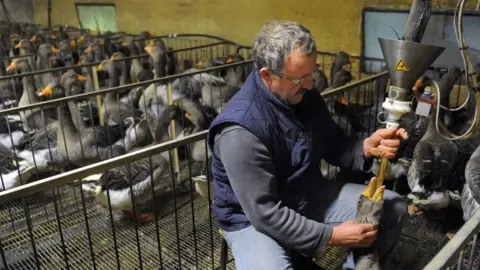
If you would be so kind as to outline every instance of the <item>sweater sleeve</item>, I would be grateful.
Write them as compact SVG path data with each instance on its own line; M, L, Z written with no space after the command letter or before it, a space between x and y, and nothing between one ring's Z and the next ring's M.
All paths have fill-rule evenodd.
M257 137L243 127L236 125L229 125L216 134L213 150L223 163L231 185L239 201L241 206L250 222L257 230L271 237L281 244L309 255L318 255L327 244L331 236L333 226L324 224L307 218L287 207L281 205L277 192L277 180L275 174L275 166L269 151Z

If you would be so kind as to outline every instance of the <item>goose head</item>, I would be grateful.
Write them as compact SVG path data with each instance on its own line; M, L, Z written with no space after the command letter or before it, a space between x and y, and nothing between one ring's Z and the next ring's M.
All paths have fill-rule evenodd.
M49 57L60 52L57 48L47 43L40 45L38 50L37 53L39 58L47 60L48 58Z
M184 117L190 121L195 127L198 130L202 130L207 127L206 126L205 120L201 107L196 103L189 99L185 98L181 98L174 100L172 103L180 108L181 108L184 113Z
M43 90L38 93L39 96L47 96L45 97L51 96L54 90L58 88L62 89L69 93L71 92L72 88L76 87L80 85L81 87L82 82L86 80L87 78L83 76L78 74L73 70L69 70L61 76L59 81L51 81Z
M335 65L339 68L343 67L345 65L350 64L355 62L355 59L347 53L343 51L340 51L335 57L334 61L334 65Z
M160 46L156 45L147 45L144 49L150 56L153 61L154 69L157 78L159 78L164 77L166 73L165 69L167 60L166 58L165 49Z
M22 73L29 72L31 69L27 58L17 58L13 60L7 68L6 70L7 72L16 71L21 71Z
M33 47L29 40L27 39L23 39L19 41L15 47L16 49L20 49L21 48L27 50L29 52L33 51Z
M385 186L378 186L378 177L373 177L367 187L358 200L357 205L357 211L356 222L364 224L371 224L374 226L378 226L382 217L383 213L383 203L384 205L383 197Z
M156 124L153 136L155 139L156 143L161 143L170 140L170 138L168 132L168 128L172 120L176 118L181 117L183 112L179 106L172 104L168 105L157 119L157 124Z

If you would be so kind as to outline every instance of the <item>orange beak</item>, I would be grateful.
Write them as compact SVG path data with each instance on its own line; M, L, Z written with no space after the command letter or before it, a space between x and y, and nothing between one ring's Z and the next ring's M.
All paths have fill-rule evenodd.
M128 46L127 42L123 41L125 42L122 42L121 44L123 47L127 47Z
M196 65L196 68L199 69L204 69L205 67L205 62L204 60L200 60Z
M71 40L70 45L72 47L76 47L77 46L77 42L75 40Z
M78 41L79 43L83 43L85 41L85 37L83 35L79 37Z
M53 89L51 85L47 85L39 94L38 92L38 96L49 96L53 93L52 92Z
M104 68L103 64L101 64L97 66L97 71L103 71L104 69Z
M36 39L36 35L35 35L29 40L32 42L36 41L37 37Z
M87 77L77 74L77 79L80 81L86 81L87 79Z
M153 46L149 45L144 48L144 49L149 55L151 53Z
M52 34L51 37L52 39L56 39L56 35Z
M51 46L52 53L60 53L60 50L53 46Z
M6 70L7 72L10 71L15 70L17 65L16 66L16 62L12 62L7 68Z
M22 44L22 41L19 41L15 47L16 49L21 48Z
M346 105L348 105L348 103L346 99L342 96L340 96L338 101L343 104Z
M93 50L92 46L89 46L85 49L84 53L89 53L93 51Z
M352 56L349 56L349 62L352 63L356 62L356 58L355 60Z
M226 61L226 63L230 63L234 61L233 60L232 57L229 57Z

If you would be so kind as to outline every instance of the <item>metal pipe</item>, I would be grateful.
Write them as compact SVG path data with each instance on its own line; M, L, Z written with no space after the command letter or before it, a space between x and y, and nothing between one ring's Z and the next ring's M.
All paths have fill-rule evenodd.
M104 117L102 107L101 95L96 95L96 99L98 114L99 118L100 126L104 126ZM92 66L92 71L94 87L94 92L98 92L100 89L98 78L97 69L95 66Z
M3 110L0 110L0 116L21 111L33 109L34 108L48 106L64 102L88 97L100 94L102 95L110 92L117 91L121 91L137 87L143 86L147 86L153 83L167 83L168 81L172 81L176 79L190 76L202 73L206 73L212 71L216 71L227 68L242 65L253 62L253 60L246 60L248 61L237 62L216 67L203 69L201 70L185 73L162 77L163 78L154 79L136 83L129 84L121 86L104 89L99 91L86 93L55 99L48 101L31 104L19 107L11 108Z
M67 67L55 68L48 69L32 72L12 75L4 76L0 76L0 80L9 79L31 75L36 75L50 72L68 70L77 67L79 68L84 67L88 67L100 64L102 62L95 62L86 64ZM223 44L229 44L225 42L219 42L215 43L207 44L187 48L172 50L168 52L174 53L205 48L207 47L220 45ZM113 61L121 61L135 59L150 56L147 54L142 54L140 55L127 57L115 59L110 59ZM0 61L14 59L19 58L23 58L31 56L36 56L36 54L27 54L22 56L6 57L0 58ZM61 52L69 52L72 50L61 50Z
M121 166L145 158L188 144L207 138L208 129L200 132L186 136L185 137L160 144L155 145L142 149L119 156L92 164L57 175L53 176L30 183L0 192L0 203L33 194L42 190L48 190L60 185L76 182L79 179L95 174L104 172L115 167Z
M359 86L376 80L381 78L388 77L389 75L388 71L384 71L375 75L356 81L352 83L346 84L340 87L331 89L327 89L323 92L320 94L324 97L328 97L333 96Z
M174 148L172 152L173 158L173 165L174 171L176 175L176 179L174 180L178 181L180 176L179 162L178 155L178 149ZM171 82L169 82L168 81L166 91L167 89L167 104L170 105L174 102L173 101L171 89L172 89ZM171 139L174 140L176 139L175 126L175 120L171 120L170 127Z

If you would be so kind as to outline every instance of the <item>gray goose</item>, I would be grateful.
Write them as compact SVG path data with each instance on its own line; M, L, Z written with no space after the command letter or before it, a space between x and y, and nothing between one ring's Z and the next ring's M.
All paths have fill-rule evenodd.
M103 127L86 127L76 103L68 100L67 104L59 107L60 112L59 127L57 130L57 143L60 154L66 157L69 162L77 166L83 166L118 156L125 153L124 147L113 143L120 139L123 132L123 126L116 126L112 127L107 125ZM78 80L78 76L66 76L62 77L61 84L65 92L65 96L69 96L71 90L69 87Z
M131 60L132 62L130 69L130 77L133 82L138 82L140 81L139 76L143 69L143 67L140 58L136 58ZM128 48L130 52L130 56L137 56L140 54L138 49L135 45L133 41L126 41L122 43L122 47L123 46Z
M19 113L22 121L24 129L30 129L34 130L39 129L53 122L55 122L56 114L54 111L49 108L43 108L43 118L42 115L42 108L36 108L31 110L21 111ZM23 92L18 103L18 107L36 103L40 101L36 94L34 83L34 79L30 76L24 76L22 79L23 88ZM30 65L28 63L27 59L23 58L14 59L7 69L7 71L19 70L23 73L27 73L31 71Z
M432 111L429 116L429 121L427 130L421 140L416 144L413 155L413 159L408 171L407 178L411 192L408 196L413 202L413 207L428 210L439 210L444 209L448 206L450 201L449 192L447 189L449 175L457 159L458 153L457 146L452 142L442 137L436 130L436 107L432 105ZM451 89L461 74L459 67L451 67L439 83L441 98L438 103L447 107ZM438 116L443 118L442 115Z
M110 91L105 96L104 103L102 107L102 112L105 118L105 122L109 125L118 125L123 124L124 120L128 117L132 117L136 119L140 117L140 113L134 106L134 101L121 102L118 98L118 92ZM120 57L119 53L115 52L111 59L105 60L98 66L98 70L106 70L109 74L109 87L114 87L118 86L118 79L119 75L122 76L126 73L125 70L118 70L123 66L122 62L118 61L113 61L116 57Z
M97 183L91 184L87 183L82 185L83 189L94 193L97 200L103 205L108 207L108 194L110 197L110 204L113 210L122 210L125 215L132 215L133 208L132 197L135 199L135 209L137 221L150 221L154 220L154 215L152 207L153 203L152 187L156 198L171 191L171 179L163 177L170 168L170 163L161 153L148 158L141 159L124 166L114 168L101 175ZM154 135L155 139L154 145L165 142L169 139L167 130L171 120L181 114L181 110L176 106L169 104L158 119L157 128ZM161 197L157 202L162 201ZM152 175L149 173L153 170Z

